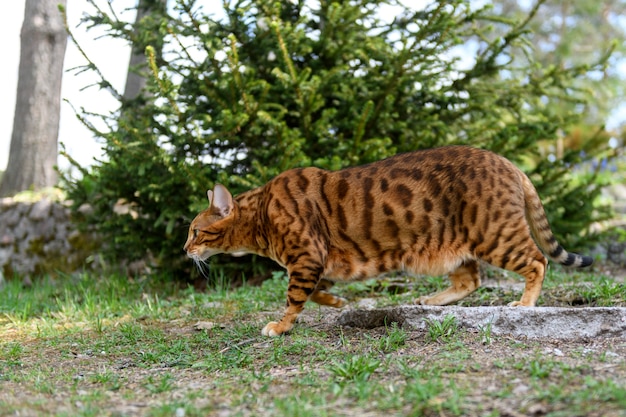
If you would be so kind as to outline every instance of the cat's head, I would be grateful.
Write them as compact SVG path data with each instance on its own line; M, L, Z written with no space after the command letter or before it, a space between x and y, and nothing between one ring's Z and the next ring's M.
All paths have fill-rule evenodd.
M223 253L234 253L238 249L230 247L230 242L226 241L235 220L236 215L236 211L232 196L228 190L220 184L216 184L213 190L208 190L207 195L209 202L209 207L194 218L189 228L188 237L184 249L189 257L193 259L197 262L203 261L216 254Z

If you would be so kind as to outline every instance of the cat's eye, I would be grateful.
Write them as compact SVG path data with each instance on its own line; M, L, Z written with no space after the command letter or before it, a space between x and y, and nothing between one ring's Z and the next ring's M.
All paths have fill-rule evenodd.
M198 234L198 229L193 229L193 235L194 239L197 238Z

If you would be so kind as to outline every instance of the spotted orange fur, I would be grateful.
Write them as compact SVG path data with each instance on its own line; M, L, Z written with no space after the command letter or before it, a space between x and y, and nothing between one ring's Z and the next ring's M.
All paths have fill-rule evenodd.
M334 282L365 279L390 271L404 270L418 274L449 274L450 287L434 295L420 297L417 302L428 305L443 305L459 301L480 286L479 260L520 274L527 280L522 297L513 306L534 306L539 296L545 274L547 261L541 250L558 263L578 267L590 266L592 258L567 252L555 239L536 191L527 176L506 159L491 152L468 147L454 146L401 154L371 164L331 172L316 168L293 169L280 174L265 185L233 198L227 189L219 184L207 192L210 206L193 220L185 246L188 256L199 262L219 253L254 253L274 259L288 271L287 307L281 321L268 323L263 330L264 335L275 336L289 331L308 299L323 305L341 307L346 301L328 292Z

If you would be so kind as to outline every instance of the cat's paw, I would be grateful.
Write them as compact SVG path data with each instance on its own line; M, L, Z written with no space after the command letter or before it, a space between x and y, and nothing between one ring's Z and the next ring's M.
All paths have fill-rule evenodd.
M317 291L312 294L310 300L320 305L333 307L336 308L342 308L347 304L347 300L341 297L332 294L325 291Z
M292 326L288 328L281 322L269 322L262 330L262 335L265 336L275 337L280 335L290 330Z
M279 324L276 322L269 322L262 330L262 335L265 336L270 336L272 337L277 336L281 333L276 332L276 326Z
M337 308L341 308L347 305L348 302L346 298L340 297L335 296L335 299L333 304L331 304L332 307Z
M520 301L515 301L510 303L509 302L508 306L513 307L534 307L531 305L527 305L523 303Z
M431 298L432 297L425 296L421 296L415 300L414 303L418 305L430 305L429 301Z

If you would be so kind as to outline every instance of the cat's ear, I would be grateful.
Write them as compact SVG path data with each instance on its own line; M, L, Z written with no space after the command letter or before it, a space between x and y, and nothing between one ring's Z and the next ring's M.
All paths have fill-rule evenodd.
M210 208L212 203L213 197L213 191L211 190L207 190L207 196L209 204L209 206Z
M231 212L233 208L233 201L232 196L228 190L224 186L220 184L216 184L212 193L213 194L213 198L211 202L211 209L219 214L224 217L228 216Z

